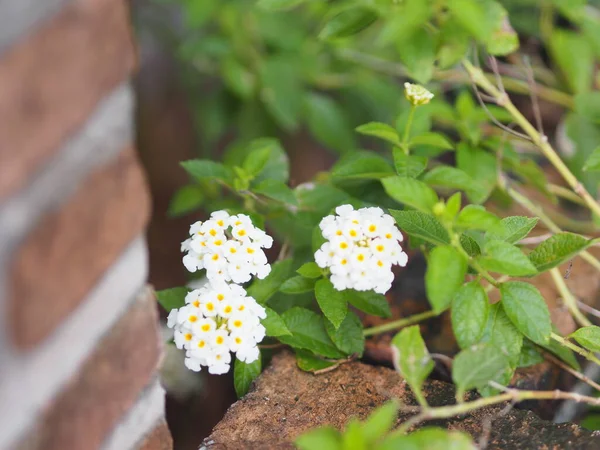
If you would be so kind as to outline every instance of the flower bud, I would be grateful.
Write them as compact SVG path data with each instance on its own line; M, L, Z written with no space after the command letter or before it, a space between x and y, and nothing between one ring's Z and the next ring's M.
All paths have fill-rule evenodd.
M405 88L405 95L407 99L413 106L417 106L426 104L430 102L434 95L422 86L417 84L412 84L407 82L404 84Z

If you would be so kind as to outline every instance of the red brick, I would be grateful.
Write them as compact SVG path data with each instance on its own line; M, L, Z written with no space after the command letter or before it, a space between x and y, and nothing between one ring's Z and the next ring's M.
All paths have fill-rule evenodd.
M102 443L136 400L145 387L151 382L160 357L161 347L158 330L158 321L154 297L148 288L135 302L111 330L99 343L82 367L80 371L44 411L41 419L17 448L31 450L91 450L99 448Z
M22 186L33 172L40 168L59 148L66 138L76 132L100 100L123 81L132 70L135 60L126 0L73 0L62 11L28 38L8 51L0 61L0 165L3 169L0 179L0 199Z
M133 148L127 148L111 163L92 174L59 210L47 215L16 251L9 274L9 294L8 298L9 324L15 344L20 348L30 348L51 333L60 322L73 311L111 265L131 242L145 228L150 208L145 180Z
M161 420L152 431L149 432L138 448L138 450L173 450L173 443L170 431L165 421Z

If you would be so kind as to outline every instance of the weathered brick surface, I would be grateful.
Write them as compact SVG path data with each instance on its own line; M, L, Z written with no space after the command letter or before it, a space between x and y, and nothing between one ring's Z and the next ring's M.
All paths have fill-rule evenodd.
M2 172L0 179L0 200L23 185L31 174L44 165L65 139L79 128L101 98L126 78L133 68L135 58L125 0L73 0L56 16L29 37L6 52L0 60L0 165Z
M160 357L160 341L158 332L155 300L150 289L145 289L126 313L99 343L80 371L47 408L39 422L17 447L20 450L91 450L99 448L107 435L126 412L135 402L142 390L152 379Z
M133 148L127 148L113 162L92 174L61 209L46 216L16 251L9 273L8 320L14 342L19 348L28 348L42 340L74 309L131 241L145 226L150 208L144 177L135 155Z
M173 441L168 427L166 421L162 420L155 426L155 428L148 433L138 448L138 450L171 450L173 447Z

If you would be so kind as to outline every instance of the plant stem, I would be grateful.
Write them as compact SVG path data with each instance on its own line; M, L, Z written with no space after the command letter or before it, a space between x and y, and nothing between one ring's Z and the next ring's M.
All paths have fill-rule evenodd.
M562 186L553 184L548 184L548 190L552 193L556 195L572 202L583 206L587 206L583 199L576 194L572 191Z
M591 326L592 324L580 310L578 307L576 299L567 286L563 277L557 268L555 267L550 270L550 274L552 277L554 282L562 297L563 301L576 321L582 326Z
M588 360L600 365L600 361L593 353L582 348L572 343L567 339L555 333L551 333L551 338L558 342L562 345L568 348L584 357Z
M431 310L401 319L390 322L380 325L368 328L363 331L363 336L369 336L386 332L402 328L436 316L439 314Z
M600 217L600 205L596 201L568 168L550 144L546 136L541 134L525 117L514 105L506 93L502 92L484 75L483 71L475 67L468 60L463 60L463 65L473 81L495 99L496 103L501 106L509 112L515 121L521 128L533 141L556 169L575 193L581 197L589 209L595 214Z
M402 144L402 149L407 156L409 153L409 145L408 147L410 133L410 129L412 125L413 120L416 108L416 105L411 105L411 109L410 109L406 125L404 130Z
M559 359L555 357L551 354L545 350L544 355L545 358L563 369L580 380L584 382L595 389L600 393L600 385L594 381L584 374L574 369Z
M600 405L600 399L569 392L565 392L557 390L553 391L529 391L512 389L508 389L505 393L490 397L477 399L477 400L449 406L429 408L425 410L403 423L393 434L405 434L413 426L421 422L431 420L448 418L463 415L471 411L492 405L508 401L517 402L536 399L539 400L557 400L562 399L583 402L593 405Z

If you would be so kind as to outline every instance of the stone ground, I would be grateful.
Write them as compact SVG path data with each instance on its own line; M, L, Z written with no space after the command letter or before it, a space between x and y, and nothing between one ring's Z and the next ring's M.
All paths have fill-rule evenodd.
M399 399L404 405L417 405L414 396L395 371L381 366L372 366L357 362L348 363L331 372L316 375L302 371L297 368L293 354L286 351L277 354L247 395L231 406L224 418L214 429L201 448L209 450L236 449L293 449L293 440L299 435L315 426L329 424L341 430L351 417L365 418L378 406L393 398ZM446 420L427 422L426 424L468 432L478 441L485 432L485 423L492 420L486 449L600 449L600 433L587 431L574 424L556 424L542 420L530 411L512 409L500 418L507 404L500 404L476 411L471 414ZM451 384L434 380L425 382L424 391L429 403L435 407L454 403L454 390ZM412 414L400 413L397 425L407 419Z

